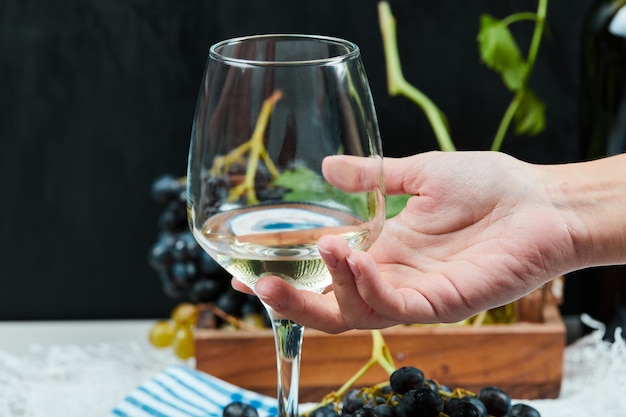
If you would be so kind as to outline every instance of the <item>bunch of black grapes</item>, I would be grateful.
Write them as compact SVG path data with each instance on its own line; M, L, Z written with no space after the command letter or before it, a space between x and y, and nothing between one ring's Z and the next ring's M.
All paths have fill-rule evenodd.
M495 386L484 387L476 394L460 389L452 390L432 380L427 380L420 369L405 365L392 373L387 384L359 389L352 389L334 403L319 406L304 414L305 417L470 417L541 417L539 412L531 406L522 403L512 404L509 394ZM259 412L251 406L239 402L230 404L223 409L223 417L257 417Z
M169 174L163 174L152 183L151 195L154 201L163 206L158 222L159 234L149 252L148 259L149 264L159 277L164 293L171 298L190 301L196 304L211 303L229 315L239 317L254 313L263 314L263 307L256 297L234 291L230 286L231 275L215 262L197 243L188 226L186 202L186 181Z

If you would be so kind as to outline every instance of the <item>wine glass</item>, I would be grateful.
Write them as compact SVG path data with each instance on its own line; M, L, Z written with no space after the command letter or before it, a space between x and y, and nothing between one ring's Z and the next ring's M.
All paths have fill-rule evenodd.
M366 250L380 234L385 216L380 135L370 90L358 47L352 42L332 37L290 34L249 36L219 42L211 47L198 99L191 137L187 182L189 223L193 233L200 246L231 274L254 290L257 281L263 276L272 275L280 277L295 287L317 293L323 292L333 281L316 247L318 237L328 234L342 235L354 250ZM278 416L296 417L298 413L298 389L303 326L280 316L266 305L275 337L278 379ZM337 154L353 155L368 158L367 183L377 184L373 189L358 193L345 192L327 183L320 172L323 158Z

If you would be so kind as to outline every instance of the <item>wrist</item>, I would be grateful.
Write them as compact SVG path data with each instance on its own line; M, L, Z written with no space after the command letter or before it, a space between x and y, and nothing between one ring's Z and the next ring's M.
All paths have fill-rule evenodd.
M574 254L570 268L579 269L594 266L618 264L626 263L626 154L592 161L544 167L547 189L553 205L560 212L571 238L570 246Z

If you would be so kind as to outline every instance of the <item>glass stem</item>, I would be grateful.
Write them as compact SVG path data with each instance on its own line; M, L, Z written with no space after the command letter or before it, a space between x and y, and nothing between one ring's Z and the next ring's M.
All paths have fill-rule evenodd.
M274 318L272 311L268 311L272 320L272 325L276 347L278 391L277 395L278 403L278 417L298 417L298 409L299 383L301 350L303 338L304 327L290 320Z

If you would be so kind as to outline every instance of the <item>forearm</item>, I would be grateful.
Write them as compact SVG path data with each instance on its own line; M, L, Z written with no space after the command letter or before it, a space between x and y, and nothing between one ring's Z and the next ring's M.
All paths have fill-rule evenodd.
M626 264L626 154L619 155L588 162L542 167L546 175L546 188L552 199L554 205L562 214L571 236L571 242L576 258L572 260L572 267L579 268L602 265Z

